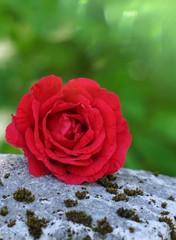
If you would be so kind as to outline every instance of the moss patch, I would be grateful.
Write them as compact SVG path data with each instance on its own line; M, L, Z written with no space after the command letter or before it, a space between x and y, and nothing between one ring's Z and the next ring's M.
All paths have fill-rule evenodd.
M108 176L104 176L104 177L99 179L97 182L98 183L103 186L106 187L116 188L117 190L118 186L117 184L112 182L112 181L109 180Z
M91 238L88 234L87 236L86 236L81 240L91 240Z
M73 210L65 213L68 221L73 221L71 222L82 224L86 226L91 227L92 223L92 217L86 214L85 211L79 211Z
M45 201L49 200L47 199L49 198L40 198L39 200L40 202Z
M159 172L157 171L152 173L154 174L153 175L157 177L159 176Z
M4 176L5 180L6 179L10 176L10 173L6 173Z
M163 211L162 210L161 215L167 215L171 212L167 211Z
M30 216L34 216L34 212L31 210L27 209L26 211L26 215L28 219Z
M168 198L168 200L174 201L175 199L171 194Z
M81 200L86 198L86 199L90 197L88 195L87 197L88 191L77 191L76 193L75 191L75 196L79 199Z
M125 209L122 207L123 208L119 208L117 211L117 214L121 217L125 218L138 222L142 222L142 221L136 213L134 209Z
M154 204L157 202L153 199L149 199L151 200L147 203L149 204L153 203Z
M65 199L64 202L65 206L69 208L69 207L73 207L78 205L78 201L77 200L69 199Z
M75 233L75 231L70 228L67 230L67 234L68 240L74 239L73 238L73 237Z
M122 207L123 208L120 208L117 210L117 214L121 217L127 218L131 218L135 213L135 210L133 209L125 209Z
M30 210L28 210L26 211L27 219L26 225L28 226L28 230L30 234L30 235L34 237L34 239L39 239L42 234L42 228L46 227L47 226L47 222L45 218L41 218L41 219L37 216L35 216L34 212Z
M130 233L134 233L135 232L135 228L133 227L129 227L129 229Z
M7 225L10 229L12 227L16 224L16 220L14 219L10 219Z
M171 239L174 240L176 239L176 229L175 225L170 218L166 217L160 217L159 220L160 222L164 222L170 227L170 231Z
M20 188L16 190L13 194L13 196L16 201L29 203L34 201L35 200L35 196L31 194L33 193L29 190L25 188Z
M129 196L132 196L143 195L143 191L138 188L134 189L131 189L125 188L124 191L125 194Z
M117 201L115 202L120 201L127 201L130 199L127 197L126 196L124 193L121 193L117 195L112 198L112 200Z
M103 219L97 221L97 226L94 228L92 229L96 232L97 232L102 235L107 235L105 234L109 233L113 231L113 229L107 220L105 216Z
M112 175L107 175L107 177L110 181L114 181L118 178L116 176Z
M162 202L161 205L162 208L166 208L167 204L166 202Z
M0 178L0 186L4 186L2 180Z
M2 197L4 199L5 199L10 195L7 195L3 194Z
M9 211L8 212L8 208L9 207L5 206L1 208L0 209L0 215L2 216L6 216L7 215Z
M117 194L117 188L110 187L106 187L106 191L112 194Z

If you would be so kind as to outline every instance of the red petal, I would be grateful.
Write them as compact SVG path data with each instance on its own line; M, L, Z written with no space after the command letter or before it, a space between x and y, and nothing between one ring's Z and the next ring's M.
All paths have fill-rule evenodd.
M126 156L127 151L131 143L132 139L132 138L129 132L128 126L125 119L122 119L121 123L122 124L118 126L117 135L117 147L116 151L112 157L111 158L109 162L109 169L107 173L108 174L112 174L121 168L124 164L124 163Z
M116 116L117 124L119 119L121 122L122 114L120 106L120 100L118 96L114 93L113 92L109 92L105 89L101 89L101 91L97 97L98 98L104 99L102 100L104 101L111 107L114 112Z
M85 91L87 90L82 88L70 89L72 88L66 89L63 87L63 94L64 94L62 98L64 101L74 103L79 103L87 105L89 105L91 100L92 102L93 100L93 99L90 93L87 92L89 91Z
M29 149L33 155L34 157L35 155L35 160L40 161L44 162L43 163L50 172L55 175L56 173L58 176L63 175L67 172L66 171L64 165L56 161L53 161L49 159L40 153L36 147L34 142L34 138L32 130L29 127L26 132L26 139L27 145ZM30 168L33 169L30 171L34 171L33 166L31 163L30 166L31 164ZM37 174L37 169L36 172Z
M84 78L76 78L78 79L73 79L68 81L63 87L63 90L67 89L68 90L73 90L81 88L84 89L92 94L93 93L96 91L96 92L100 90L100 88L99 84L95 81L90 79Z
M80 139L79 142L75 145L74 149L80 149L86 146L87 145L93 140L94 136L94 131L92 129L88 129L87 132L86 131Z
M36 177L48 174L50 173L49 171L43 163L39 160L32 154L30 153L26 153L25 156L26 156L28 161L28 165L29 173Z
M105 138L105 132L103 124L103 120L101 115L98 109L89 107L84 110L85 112L79 113L85 116L84 117L85 119L88 118L87 122L89 122L89 124L94 133L94 141L88 146L83 147L85 148L80 149L79 150L77 146L74 147L74 150L77 150L80 154L84 154L91 153L92 155L98 152L102 146L103 142ZM81 140L80 141L81 143Z
M35 84L30 89L32 94L34 95L35 99L42 103L49 99L51 97L57 94L61 90L62 84L62 80L61 78L54 75L50 75L42 78Z
M66 169L64 165L58 162L53 160L49 160L48 162L47 160L45 164L46 166L50 171L52 174L58 177L66 174Z
M54 174L56 177L64 181L65 183L70 184L80 184L84 182L89 182L88 179L88 177L84 177L71 174L67 173L68 174L62 175Z
M90 176L89 177L85 176L80 176L72 174L73 173L65 172L67 173L63 175L55 174L54 175L58 178L64 181L65 183L70 184L80 184L84 182L93 182L102 177L105 175L109 166L109 164L107 164L100 170L102 171L97 172L97 173Z
M47 126L50 132L59 133L62 135L65 135L66 131L67 132L71 125L71 122L68 116L67 117L65 113L58 113L54 114L48 118L47 122Z
M53 145L59 150L57 151L60 151L72 156L80 156L80 153L76 152L78 151L71 150L66 147L62 146L60 143L55 140L48 130L46 130L46 135L47 133L48 138Z
M56 113L66 110L68 110L76 107L77 105L78 107L78 104L70 103L71 102L66 102L62 100L58 99L58 97L56 96L54 96L52 97L45 102L45 103L41 105L40 114L41 118L42 118L49 112L53 114Z
M58 162L65 164L65 165L69 164L77 166L86 166L90 165L93 161L90 157L92 155L83 155L75 158L70 156L66 157L60 157L59 154L56 153L51 150L47 149L46 148L46 152L49 158L56 160Z
M72 140L70 140L63 136L59 134L53 132L52 135L55 140L56 141L63 146L69 149L73 149L73 148L78 141L82 135L83 134L76 134L74 139Z
M86 167L82 167L68 166L67 168L70 173L81 176L90 176L100 171L105 164L107 163L114 153L116 149L117 145L116 140L116 118L110 106L107 105L103 100L99 99L97 99L95 104L101 113L102 117L104 121L104 126L106 133L106 137L103 145L101 151L93 156L92 157L95 161L90 165Z
M97 180L105 175L107 175L107 172L109 168L109 162L105 164L100 171L96 172L97 173L90 175L92 176L89 176L87 181L89 182L93 182Z
M33 99L32 107L33 115L35 120L34 131L34 139L35 145L39 152L44 155L45 153L44 145L43 144L40 138L39 133L39 115L40 103L38 101L34 100Z
M7 126L6 131L6 139L8 143L17 147L24 148L26 146L24 137L23 136L17 129L16 126L16 119L12 114L12 123Z
M86 176L80 176L69 173L66 174L61 176L57 175L54 175L57 177L65 182L65 183L70 184L80 184L84 182L93 182L102 177L105 175L109 166L109 164L107 164L101 169L102 170L88 177Z
M47 161L47 158L45 154L40 152L38 148L36 146L34 135L33 130L30 128L29 127L26 131L25 135L26 143L26 144L30 151L38 160L42 160L43 162Z
M16 117L16 125L17 129L21 132L25 132L26 129L34 124L34 120L32 112L32 104L33 98L32 94L25 94L20 101L19 104L17 108Z

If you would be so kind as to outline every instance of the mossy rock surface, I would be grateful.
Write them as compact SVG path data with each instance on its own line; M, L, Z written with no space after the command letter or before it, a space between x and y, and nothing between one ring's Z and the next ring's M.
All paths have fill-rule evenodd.
M0 209L8 208L8 214L0 214L0 238L7 240L9 239L28 240L38 239L43 240L51 240L55 239L60 240L68 239L73 240L83 239L94 240L121 240L142 239L149 240L174 239L176 235L176 178L162 175L155 175L149 172L126 169L122 169L112 177L108 176L95 183L87 183L80 185L68 185L57 179L51 175L35 178L28 173L27 162L23 155L6 155L0 154L0 177L2 184L0 184ZM18 189L26 189L31 192L30 196L35 196L34 201L18 201L14 199L13 194ZM36 230L32 223L33 217L38 227ZM107 188L112 191L107 192ZM75 197L79 194L81 197Z

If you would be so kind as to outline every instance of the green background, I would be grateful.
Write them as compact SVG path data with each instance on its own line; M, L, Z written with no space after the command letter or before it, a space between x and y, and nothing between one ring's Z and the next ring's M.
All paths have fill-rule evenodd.
M155 171L169 175L176 176L176 56L176 3L172 0L83 0L32 0L28 1L18 0L0 0L0 129L1 133L0 140L0 153L17 153L21 151L6 144L4 138L4 130L10 119L10 114L14 113L20 99L23 94L27 92L31 85L43 76L51 74L61 76L65 82L75 77L87 77L98 81L102 87L115 92L120 96L123 113L128 122L133 139L132 145L129 149L125 166L131 168Z

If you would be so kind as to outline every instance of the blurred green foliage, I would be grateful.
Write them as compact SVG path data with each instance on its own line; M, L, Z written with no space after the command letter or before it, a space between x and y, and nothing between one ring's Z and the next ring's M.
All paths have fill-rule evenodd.
M93 0L46 0L40 1L32 0L28 1L18 0L0 0L0 124L4 126L4 119L10 121L10 112L14 113L21 96L26 93L31 85L41 77L52 73L61 76L65 81L77 77L87 77L97 81L109 90L117 93L120 97L124 116L128 121L133 138L133 142L129 151L125 165L131 168L151 170L170 175L176 175L176 86L175 82L176 74L176 4L171 0ZM16 153L20 151L7 145L1 135L0 153Z

